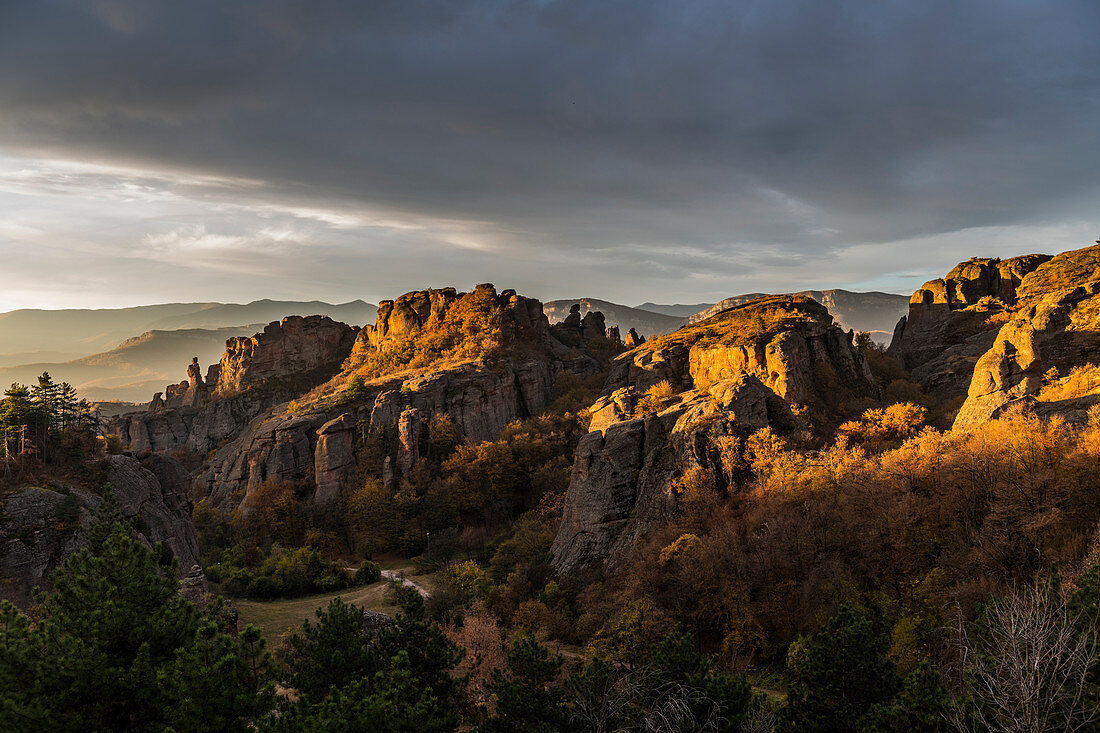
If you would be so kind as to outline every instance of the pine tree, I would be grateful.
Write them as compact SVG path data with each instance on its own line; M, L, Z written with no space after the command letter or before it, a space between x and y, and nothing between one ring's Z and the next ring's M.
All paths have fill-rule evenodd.
M840 733L858 729L862 718L874 704L890 700L900 686L893 664L886 656L888 641L884 634L877 633L871 620L851 606L843 605L818 633L793 644L788 656L788 672L791 677L786 706L780 711L778 731Z
M517 732L550 733L567 729L562 697L563 691L559 678L562 661L561 655L553 655L531 635L527 633L513 643L508 655L508 673L494 670L489 690L496 696L496 715L485 722L485 730L494 733Z
M0 604L0 730L208 730L211 723L219 730L247 730L271 708L273 693L268 655L256 630L249 626L236 642L220 632L179 594L174 562L162 562L157 553L142 545L119 519L109 491L90 526L89 547L69 556L51 576L52 593L36 592L36 619L33 625L10 604Z
M304 698L317 702L335 690L363 677L373 676L382 666L379 652L371 646L371 641L364 632L364 613L362 608L344 603L338 596L331 601L327 609L317 609L317 624L305 621L299 634L291 637L288 658L288 683Z

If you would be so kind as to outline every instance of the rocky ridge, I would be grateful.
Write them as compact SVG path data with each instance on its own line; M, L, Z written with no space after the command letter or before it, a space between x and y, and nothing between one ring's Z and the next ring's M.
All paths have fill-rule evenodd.
M1050 259L1050 255L1032 254L1004 260L993 258L973 258L956 266L945 277L927 282L910 297L908 314L899 320L888 352L904 364L923 389L942 403L961 402L978 359L993 345L997 332L1008 316L1017 299L1017 289L1028 274Z
M1042 258L1036 266L1013 276L1011 302L1003 292L999 297L1007 302L1007 321L997 330L990 346L976 361L965 400L954 422L955 428L967 428L995 417L1016 403L1041 414L1062 416L1073 421L1085 421L1089 407L1100 401L1100 383L1094 378L1100 350L1100 245L1094 246Z
M558 573L570 573L589 566L611 570L628 555L637 539L651 526L676 509L675 482L700 471L718 488L728 490L734 479L730 452L739 453L745 437L766 426L782 432L833 425L846 413L876 404L880 395L861 354L853 347L853 333L840 330L824 306L802 296L769 296L734 308L624 353L614 360L604 392L592 407L591 432L578 444L561 526L551 549Z
M272 325L248 343L230 341L221 363L203 379L193 362L188 381L171 390L167 399L155 400L148 412L125 416L111 424L126 446L139 455L183 447L210 456L193 478L195 494L226 510L239 506L258 485L273 479L305 487L314 503L324 505L338 498L344 482L357 467L359 449L368 441L387 447L382 475L392 482L415 463L424 448L420 437L434 416L447 415L467 442L491 441L513 419L536 414L552 400L555 378L564 370L590 376L600 367L588 350L622 348L616 330L606 328L601 313L573 314L551 327L538 301L484 284L465 294L452 288L411 292L379 305L376 323L359 329L315 320L313 330L325 329L323 336L309 337L310 328L291 319ZM398 363L371 377L370 369L392 357L429 353L443 348L429 364ZM298 376L339 372L328 380L299 380L297 389L271 390L293 381L285 369L298 369ZM354 374L368 375L353 398L343 392ZM501 346L489 355L477 350L486 332Z

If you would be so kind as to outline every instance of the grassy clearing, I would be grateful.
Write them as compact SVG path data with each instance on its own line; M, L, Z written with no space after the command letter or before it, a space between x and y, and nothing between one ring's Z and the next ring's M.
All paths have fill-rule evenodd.
M269 648L276 647L287 630L298 627L307 619L312 622L316 620L315 611L328 605L331 600L339 596L346 602L367 609L393 615L398 610L389 598L389 581L383 580L372 585L289 599L262 601L243 599L233 599L233 605L238 609L240 627L250 623L260 628L268 642ZM407 561L391 560L380 562L383 569L403 571L412 577L412 570ZM435 586L436 574L417 576L413 578L417 584L431 591Z
M372 585L335 592L284 600L258 601L242 599L232 601L239 612L240 627L250 623L260 628L268 642L269 648L277 646L283 634L289 629L297 627L305 620L316 621L315 612L317 608L326 607L332 599L341 596L345 602L392 615L397 609L388 599L389 582L382 581Z

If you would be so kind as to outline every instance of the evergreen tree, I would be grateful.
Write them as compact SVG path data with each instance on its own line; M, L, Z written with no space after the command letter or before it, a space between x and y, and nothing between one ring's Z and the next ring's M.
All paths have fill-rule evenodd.
M866 733L945 733L952 728L948 717L950 701L939 674L926 662L922 662L905 679L903 689L892 701L875 705L868 713L862 730Z
M871 620L851 606L843 605L816 635L793 644L788 656L788 673L791 679L786 706L780 711L777 731L808 733L840 733L859 729L864 716L872 706L891 699L899 686L893 663L887 657L888 639L882 634L877 632Z
M344 603L338 596L331 601L327 609L317 609L317 623L304 622L300 634L289 638L290 650L288 656L288 682L303 698L318 701L333 691L361 678L373 676L382 666L381 654L372 646L372 641L364 632L364 613L362 608Z
M524 732L543 733L566 730L566 719L562 701L563 691L559 678L562 661L561 655L553 655L531 635L527 634L517 639L508 651L507 674L495 669L489 689L496 697L496 715L486 721L484 729L493 733L520 733Z
M89 547L69 556L51 576L53 593L37 592L34 625L9 603L0 606L0 730L204 730L212 720L223 730L244 730L271 704L270 660L255 629L245 629L237 643L219 632L179 595L174 563L160 561L158 553L145 547L119 522L108 491L89 530Z

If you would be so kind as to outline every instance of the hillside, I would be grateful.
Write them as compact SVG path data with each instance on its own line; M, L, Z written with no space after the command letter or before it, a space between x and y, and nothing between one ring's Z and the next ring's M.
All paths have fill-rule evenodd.
M868 332L877 343L888 344L898 319L905 314L908 303L907 296L878 292L856 292L839 289L823 290L806 290L791 294L812 298L826 307L842 328ZM763 293L750 293L730 297L687 318L687 323L693 323L703 320L732 307L746 303L763 296Z
M657 335L674 331L682 325L682 317L639 309L592 298L579 298L575 299L561 299L543 303L543 310L551 323L564 321L569 314L571 306L578 303L581 307L580 312L582 316L591 311L602 311L607 326L618 326L624 336L631 328L647 338L653 335Z
M682 318L686 318L695 314L713 307L715 303L681 304L659 304L647 302L634 307L641 310Z
M173 330L187 328L213 329L269 322L290 315L328 315L337 320L355 324L366 323L373 319L376 307L360 300L335 305L317 301L274 301L264 299L245 304L227 304L211 302L160 304L117 309L21 309L0 314L0 364L7 365L65 361L114 349L128 338L153 330Z
M115 349L63 362L41 362L0 368L0 384L8 385L14 382L32 384L43 371L48 371L57 382L68 381L88 400L120 400L143 403L166 382L178 381L186 377L185 367L192 357L198 357L202 363L216 362L224 351L227 339L238 336L249 336L262 326L248 325L215 329L152 330L126 340Z

